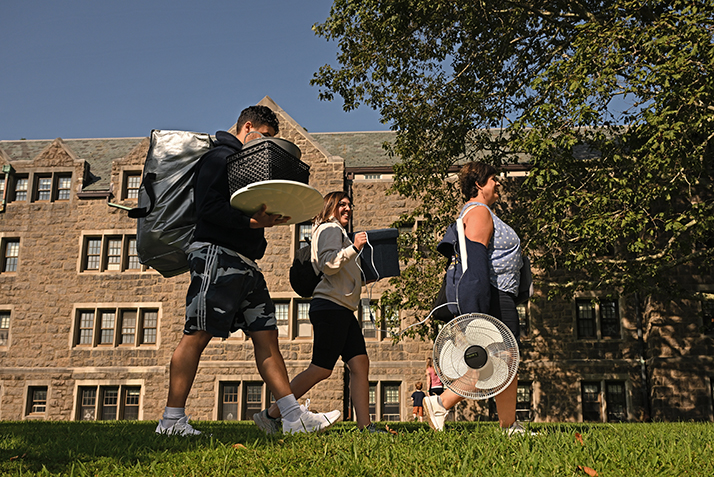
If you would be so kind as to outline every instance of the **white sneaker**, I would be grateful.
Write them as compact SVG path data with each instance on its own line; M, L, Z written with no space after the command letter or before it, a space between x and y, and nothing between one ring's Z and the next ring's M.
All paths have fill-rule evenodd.
M187 436L196 435L200 435L202 432L195 429L188 423L189 416L185 416L180 418L176 423L169 427L163 427L163 420L160 420L158 424L155 432L158 434Z
M510 427L506 428L501 428L505 433L507 437L512 437L518 435L524 435L529 434L527 435L535 436L539 433L532 431L528 431L516 420Z
M268 415L268 411L269 410L265 409L253 415L253 419L256 425L264 432L268 435L272 435L278 433L282 430L282 427L280 418L272 418Z
M448 412L439 401L439 396L429 396L424 398L423 403L424 413L431 428L437 431L443 431L446 417Z
M336 410L326 413L316 413L305 410L305 407L301 407L302 413L296 421L289 421L285 419L282 420L282 429L285 434L308 432L317 432L325 430L332 425L339 419L341 412Z

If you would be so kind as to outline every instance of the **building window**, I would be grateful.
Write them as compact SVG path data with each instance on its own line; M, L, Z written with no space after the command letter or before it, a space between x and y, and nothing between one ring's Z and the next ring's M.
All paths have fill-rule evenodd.
M619 309L617 300L576 300L576 310L577 332L578 338L585 339L591 339L610 338L617 339L621 338Z
M593 421L598 422L602 420L601 409L601 403L600 382L583 382L581 386L582 408L583 421Z
M29 180L26 175L23 176L19 175L15 177L12 201L27 201L28 197L28 188Z
M57 178L57 191L56 200L60 201L69 200L71 194L72 180L71 175L59 175Z
M96 415L97 387L88 388L88 387L79 388L79 395L80 403L78 420L96 420Z
M259 382L249 382L244 384L243 401L243 416L248 419L252 417L255 413L260 412L263 408L263 384Z
M309 319L309 312L310 302L297 302L297 337L312 337L312 326Z
M2 272L16 272L18 267L20 243L19 239L12 239L8 238L1 241L2 249Z
M6 310L0 310L0 346L8 346L9 342L9 338L10 320L11 316L10 311Z
M141 270L142 266L139 260L137 249L137 242L136 238L129 237L126 242L127 244L127 263L126 270Z
M94 311L79 311L79 334L77 344L82 345L93 345L94 319Z
M365 338L375 338L377 329L375 324L376 320L374 319L373 314L372 308L376 306L376 302L370 302L369 299L362 300L360 305L361 327Z
M516 306L517 313L519 318L520 338L528 337L529 325L529 312L528 303L523 303Z
M122 198L125 199L138 199L140 184L141 186L141 172L125 172L124 175L123 193Z
M116 387L106 387L102 388L102 393L101 420L118 420L119 394L119 386Z
M626 398L625 383L620 381L605 382L605 401L607 412L607 422L621 422L627 420L627 413Z
M77 410L77 420L96 420L99 415L101 420L139 420L141 386L112 385L108 386L79 386L78 391L79 404Z
M221 420L239 420L238 408L239 386L238 382L228 382L226 383L222 383L220 387L220 401L221 405L220 410Z
M48 387L46 386L30 386L28 389L28 398L27 415L36 415L43 414L46 412Z
M532 388L531 383L522 382L517 385L516 417L516 419L522 421L532 421Z
M619 316L618 305L616 301L609 300L607 301L604 300L599 303L600 313L601 333L601 337L614 338L616 339L621 337L620 332L620 320Z
M32 201L43 202L65 201L70 199L72 184L72 177L71 173L39 173L33 175L33 179ZM16 180L15 195L15 200L27 200L28 194L29 179L24 178ZM22 189L18 190L19 185Z
M76 321L75 346L102 346L111 347L121 345L153 345L157 344L158 308L127 308L121 307L112 309L81 309L77 311Z
M369 383L369 412L371 421L377 421L377 383Z
M311 222L305 222L298 225L297 230L298 235L297 239L298 245L298 249L302 248L306 246L309 246L311 238L312 230L312 226Z
M289 302L275 302L275 314L279 335L279 337L284 338L289 338L289 320L290 316L289 311Z
M380 317L381 328L383 332L383 337L389 336L389 333L398 333L401 327L401 323L399 313L397 309L390 307L382 306L380 309L381 319Z
M106 344L111 345L114 343L115 325L116 312L113 310L109 311L101 311L101 323L100 340L100 344ZM94 328L93 327L93 323L89 324Z
M37 175L39 176L35 176L36 180L35 191L35 201L50 201L51 197L52 187L52 176L41 176Z
M140 264L136 246L136 239L135 235L105 235L103 236L85 236L82 247L82 271L94 271L101 272L110 271L114 272L129 271L142 271L146 269Z
M382 174L374 173L368 173L364 174L364 179L367 180L379 180L382 178Z
M141 332L141 339L139 340L140 344L156 344L157 340L158 310L142 310L141 328L139 328Z
M382 383L382 413L381 420L388 421L398 421L401 419L400 412L400 393L399 391L400 387L399 383Z

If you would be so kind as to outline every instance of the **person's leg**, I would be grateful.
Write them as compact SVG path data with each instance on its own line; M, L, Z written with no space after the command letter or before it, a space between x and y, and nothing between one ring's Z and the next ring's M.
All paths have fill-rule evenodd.
M516 420L517 388L517 375L507 388L506 388L494 398L496 403L497 412L498 414L500 427L505 429L511 426Z
M448 410L464 399L463 397L446 388L443 392L439 397L444 408Z
M255 358L259 373L270 389L277 400L291 394L291 390L287 372L283 358L278 345L278 330L264 330L262 331L251 331L250 336L253 342Z
M201 354L212 338L210 334L204 331L198 331L191 334L184 334L173 354L170 365L169 389L166 407L180 408L184 408L196 374Z
M369 360L367 354L359 355L352 358L347 362L350 372L350 390L352 402L354 407L357 420L357 425L360 430L371 423L369 408Z
M298 399L308 392L313 387L320 382L330 377L332 370L319 367L311 363L308 368L296 376L290 383L290 387L296 399ZM268 410L269 417L278 418L280 415L277 404L273 403Z

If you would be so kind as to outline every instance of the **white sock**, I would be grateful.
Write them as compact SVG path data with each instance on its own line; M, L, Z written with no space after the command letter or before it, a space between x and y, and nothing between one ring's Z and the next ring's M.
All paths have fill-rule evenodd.
M170 427L177 422L177 421L185 416L185 408L170 407L166 407L162 417L163 427Z
M278 406L282 417L285 420L293 422L298 420L298 419L301 414L301 410L299 405L296 399L293 394L289 394L277 400L276 403Z

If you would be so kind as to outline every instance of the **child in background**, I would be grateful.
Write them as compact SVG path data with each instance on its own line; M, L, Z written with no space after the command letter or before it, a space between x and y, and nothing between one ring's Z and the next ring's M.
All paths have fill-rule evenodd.
M419 422L423 422L423 401L425 394L422 390L423 385L421 382L417 382L415 386L416 390L411 396L413 403L413 418L416 422L418 416Z

